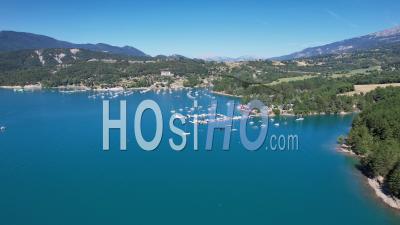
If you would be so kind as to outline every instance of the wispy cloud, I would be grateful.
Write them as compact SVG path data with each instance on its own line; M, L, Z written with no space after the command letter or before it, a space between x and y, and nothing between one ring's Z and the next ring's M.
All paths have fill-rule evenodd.
M400 26L399 22L392 20L391 19L389 23L388 23L390 27L396 27Z
M328 9L327 11L326 9L326 11L330 16L339 21L345 24L351 28L356 28L360 27L356 24L350 21L339 14L333 11Z

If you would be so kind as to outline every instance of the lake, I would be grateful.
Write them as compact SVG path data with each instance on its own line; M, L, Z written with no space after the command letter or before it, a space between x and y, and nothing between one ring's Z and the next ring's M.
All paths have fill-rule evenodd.
M353 116L318 116L308 117L303 121L297 121L293 118L278 118L269 123L268 135L298 135L299 148L286 150L266 150L264 145L259 151L246 151L240 141L239 131L232 132L229 152L222 150L223 130L215 130L213 151L204 150L207 126L199 124L199 151L193 150L193 124L177 125L189 134L186 148L179 152L172 150L167 139L171 137L179 144L180 138L169 131L168 124L172 109L185 114L194 104L185 91L158 94L152 91L142 94L136 92L129 96L120 96L110 100L111 118L119 118L119 100L127 100L127 151L119 151L119 130L112 130L110 134L110 151L102 151L102 98L88 98L96 93L62 93L54 91L45 91L16 93L11 90L0 90L0 124L7 127L6 131L0 134L0 224L10 225L29 224L46 225L97 224L319 224L377 224L400 224L399 213L385 206L375 197L354 165L355 160L335 151L337 137L349 131ZM137 105L145 99L151 99L159 103L164 120L164 134L160 145L155 151L143 151L138 145L135 138L133 121ZM145 111L142 122L142 133L147 140L155 133L155 123L153 113ZM202 112L209 106L213 96L206 90L199 90L197 98ZM225 114L228 97L214 96L218 103L218 111ZM249 138L254 138L260 129L257 125L247 128ZM235 121L233 127L238 128L239 122Z

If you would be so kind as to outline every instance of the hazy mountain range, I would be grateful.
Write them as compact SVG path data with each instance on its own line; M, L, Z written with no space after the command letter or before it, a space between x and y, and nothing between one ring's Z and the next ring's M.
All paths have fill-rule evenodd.
M278 60L287 60L299 58L305 58L315 56L325 55L330 54L337 54L359 50L362 50L376 48L385 45L400 43L400 26L398 26L393 28L358 37L336 42L322 46L307 48L299 52L296 52L288 55L272 58Z
M47 36L34 34L30 33L10 31L0 31L0 51L12 51L30 49L64 48L76 48L89 50L99 52L105 52L115 54L139 57L148 56L147 54L136 48L129 46L119 47L102 43L94 44L77 44L65 41L61 41ZM298 52L283 56L270 58L274 60L286 60L332 54L337 54L380 47L384 45L400 43L400 26L398 26L393 28L358 37L336 42L321 46L307 48ZM208 57L202 59L209 61L227 62L246 61L250 61L259 60L259 58L248 56L243 56L238 58L226 57Z
M133 47L129 46L119 47L106 44L102 43L94 44L77 44L64 41L57 40L53 38L46 36L23 32L7 31L0 31L0 51L12 51L30 49L62 48L77 48L95 51L100 52L106 52L116 54L121 54L131 56L147 56L145 53Z

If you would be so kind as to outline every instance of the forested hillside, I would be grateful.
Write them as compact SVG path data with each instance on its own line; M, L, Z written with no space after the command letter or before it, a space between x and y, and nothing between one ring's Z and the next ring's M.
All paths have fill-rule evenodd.
M179 56L167 57L163 56L153 57L133 57L92 51L81 49L39 49L37 50L25 50L10 52L0 53L0 85L19 85L34 84L39 82L48 87L53 87L63 85L75 85L80 84L92 87L98 85L118 86L124 80L138 78L149 78L152 76L160 76L160 71L167 69L176 75L181 76L205 76L208 72L204 62L200 60L194 60ZM147 81L141 85L148 86ZM135 86L134 81L130 82Z
M400 88L387 88L385 89L379 89L367 95L366 98L367 103L365 108L361 114L359 114L353 122L352 128L348 138L348 142L351 146L353 151L358 154L364 156L362 160L362 166L367 175L373 178L379 176L383 177L385 186L390 193L397 197L400 197Z

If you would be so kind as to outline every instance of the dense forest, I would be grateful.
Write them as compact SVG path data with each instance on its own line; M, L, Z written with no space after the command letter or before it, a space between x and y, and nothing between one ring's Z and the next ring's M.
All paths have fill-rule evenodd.
M400 88L391 88L379 89L365 95L365 107L362 113L357 116L353 122L351 130L348 139L348 143L356 154L363 156L361 163L362 169L369 177L374 178L379 176L384 178L384 185L391 194L400 198Z

